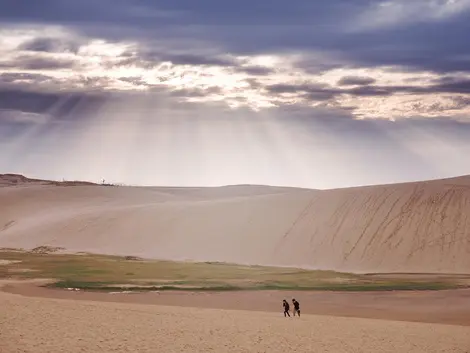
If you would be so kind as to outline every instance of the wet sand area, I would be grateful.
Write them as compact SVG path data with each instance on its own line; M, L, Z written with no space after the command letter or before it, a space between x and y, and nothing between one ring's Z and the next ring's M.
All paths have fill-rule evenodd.
M62 289L54 289L43 287L44 281L3 281L2 291L29 297L124 303L169 306L272 312L282 313L281 301L285 298L290 302L293 297L300 301L302 314L381 319L387 320L445 324L470 326L470 289L441 290L366 292L303 291L281 291L277 290L212 292L162 291L146 292L108 292L78 291Z

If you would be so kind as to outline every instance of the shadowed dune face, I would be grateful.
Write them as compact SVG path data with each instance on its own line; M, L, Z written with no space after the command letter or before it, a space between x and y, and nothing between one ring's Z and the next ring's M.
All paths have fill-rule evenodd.
M0 247L22 247L27 249L42 245L59 246L72 251L85 251L112 254L122 254L176 260L219 261L254 264L308 267L359 272L429 272L470 273L470 176L451 179L402 184L330 190L324 191L247 185L213 188L110 187L75 183L71 185L25 180L0 188Z

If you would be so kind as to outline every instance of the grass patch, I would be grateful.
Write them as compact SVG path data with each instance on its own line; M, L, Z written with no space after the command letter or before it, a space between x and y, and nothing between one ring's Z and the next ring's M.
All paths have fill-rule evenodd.
M0 265L0 278L47 278L54 279L58 281L47 286L57 288L74 288L93 291L233 291L252 290L288 290L359 291L424 290L436 290L468 287L464 283L470 283L470 275L443 275L413 276L413 274L402 274L391 277L386 275L361 275L328 271L317 271L289 268L238 265L215 262L204 262L198 263L146 260L135 257L96 255L84 253L78 254L67 254L43 251L28 251L12 249L0 250L0 259L4 260L4 265Z
M67 281L60 281L46 285L48 287L65 289L72 288L89 291L119 292L120 291L142 292L159 291L189 291L193 292L248 291L271 290L310 291L347 291L351 292L370 291L406 291L456 289L460 286L454 285L440 283L375 283L364 285L351 285L343 284L339 285L325 284L313 286L278 285L274 284L254 284L250 286L222 285L193 286L189 285L181 285L177 283L146 286L119 285L111 283L95 282L86 282L65 280Z
M65 280L66 281L60 281L46 285L46 287L67 289L70 288L74 288L82 290L95 291L103 291L107 292L118 291L134 291L132 292L143 291L229 291L238 290L238 288L233 286L227 285L199 286L181 286L177 284L171 284L144 286L136 286L128 285L124 286L106 282L89 282Z

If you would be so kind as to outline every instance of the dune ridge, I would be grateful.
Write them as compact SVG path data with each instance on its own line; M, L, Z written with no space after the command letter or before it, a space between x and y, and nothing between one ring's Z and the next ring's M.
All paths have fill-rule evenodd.
M83 251L108 254L119 254L173 260L220 261L237 263L303 267L352 272L470 273L470 176L438 180L329 190L316 190L250 185L204 188L106 186L77 182L63 183L37 180L13 175L0 175L0 229L0 247L18 247L29 249L43 245L63 247L70 251Z

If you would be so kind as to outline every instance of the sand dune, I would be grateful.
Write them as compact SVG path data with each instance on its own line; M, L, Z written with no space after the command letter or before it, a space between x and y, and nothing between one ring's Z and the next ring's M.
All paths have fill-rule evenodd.
M6 353L29 352L134 352L326 352L468 352L470 345L470 329L465 327L430 324L422 324L363 319L314 316L305 315L300 318L285 319L280 313L271 313L172 307L34 298L28 298L0 292L0 306L2 310L0 317L0 351Z
M31 248L42 245L60 246L72 251L85 251L181 260L223 261L255 264L297 266L360 272L433 272L470 273L470 177L401 184L329 190L325 191L248 185L215 188L114 187L74 183L68 184L23 180L11 183L12 176L2 176L0 184L7 186L0 188L0 247L16 247Z

